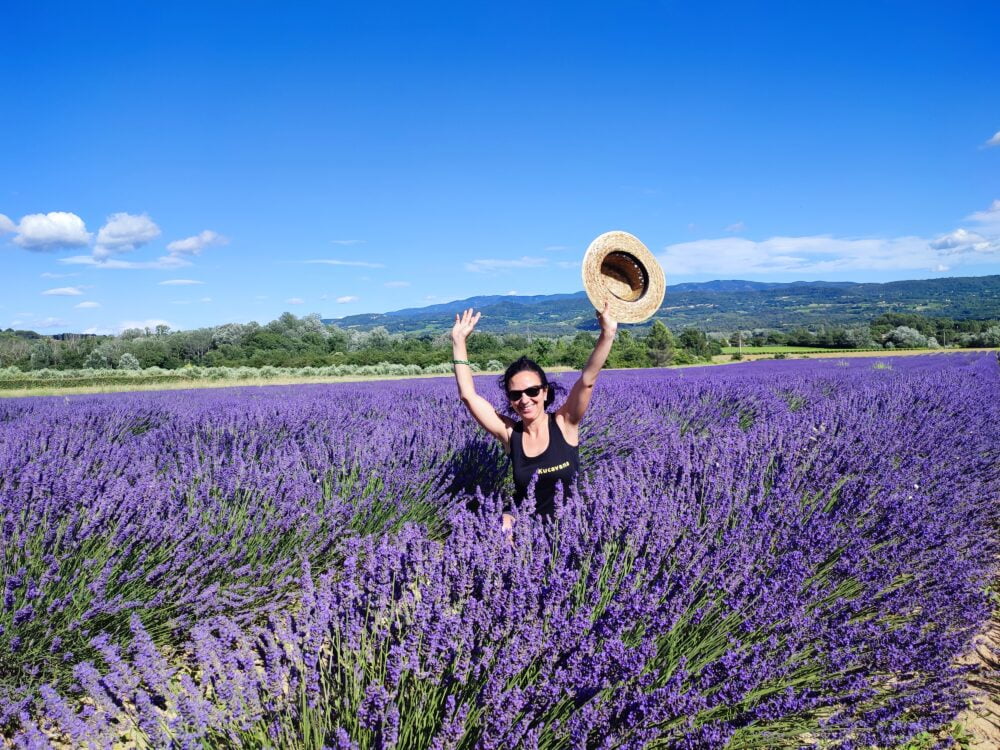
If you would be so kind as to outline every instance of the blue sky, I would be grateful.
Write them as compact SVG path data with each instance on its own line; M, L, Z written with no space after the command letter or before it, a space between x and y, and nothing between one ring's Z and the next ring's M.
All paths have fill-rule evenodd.
M274 318L284 311L333 317L423 305L481 294L580 291L579 262L590 240L611 228L634 232L660 258L669 283L725 278L877 281L1000 273L1000 5L994 2L686 3L279 3L203 2L16 3L5 6L0 177L0 244L4 274L0 327L103 332L164 322L177 329Z

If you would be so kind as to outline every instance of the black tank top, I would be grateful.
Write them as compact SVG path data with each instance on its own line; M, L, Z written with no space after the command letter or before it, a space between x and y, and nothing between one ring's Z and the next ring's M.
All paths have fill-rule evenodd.
M549 445L541 455L530 457L526 456L523 449L523 422L517 422L514 426L510 440L510 454L515 490L514 503L519 506L526 495L528 486L533 476L537 473L538 479L535 489L536 513L543 516L550 516L554 511L554 499L557 482L562 481L565 488L569 487L578 470L579 464L579 446L568 445L553 415L549 413Z

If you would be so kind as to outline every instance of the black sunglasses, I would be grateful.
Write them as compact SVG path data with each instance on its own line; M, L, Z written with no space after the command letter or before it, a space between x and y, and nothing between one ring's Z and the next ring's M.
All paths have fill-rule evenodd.
M507 395L510 401L516 401L520 399L522 394L526 394L531 398L537 397L543 388L547 387L543 385L536 385L521 390L511 389L507 391Z

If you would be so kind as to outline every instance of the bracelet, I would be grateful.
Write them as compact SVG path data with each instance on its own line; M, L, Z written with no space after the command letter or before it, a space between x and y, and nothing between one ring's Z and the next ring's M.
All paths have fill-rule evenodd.
M453 359L452 363L453 365L457 365L461 364L468 365L470 366L470 362L466 360L461 360Z

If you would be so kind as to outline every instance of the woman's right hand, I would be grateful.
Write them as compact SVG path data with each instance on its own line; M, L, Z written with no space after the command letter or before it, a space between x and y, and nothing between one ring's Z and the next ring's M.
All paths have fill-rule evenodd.
M455 320L451 335L452 341L455 343L465 342L474 329L481 316L481 312L473 314L473 308L468 308L461 315L456 313Z

